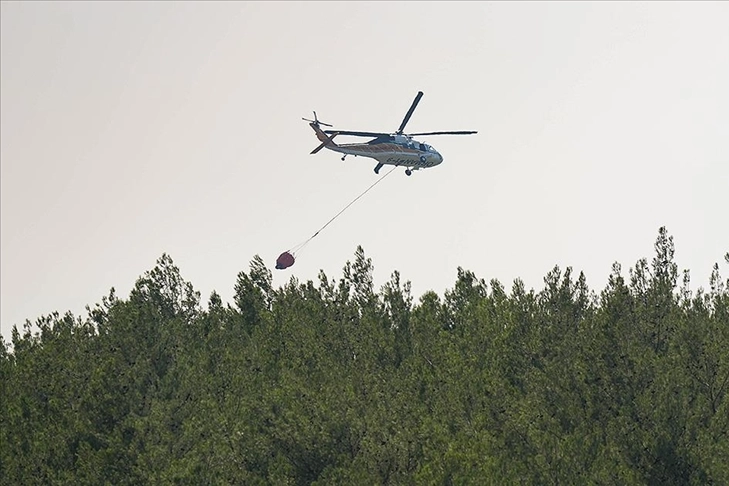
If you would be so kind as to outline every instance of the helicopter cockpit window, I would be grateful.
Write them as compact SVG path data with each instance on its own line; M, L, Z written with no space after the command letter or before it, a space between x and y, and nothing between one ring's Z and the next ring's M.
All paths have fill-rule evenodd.
M428 151L427 146L424 144L420 143L419 146L420 150L423 151Z

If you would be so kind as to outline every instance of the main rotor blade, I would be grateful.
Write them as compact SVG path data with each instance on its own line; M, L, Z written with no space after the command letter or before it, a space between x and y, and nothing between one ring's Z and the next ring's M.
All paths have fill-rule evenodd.
M476 131L441 131L439 132L427 132L407 134L409 136L414 136L435 135L459 135L476 134Z
M405 126L409 120L413 113L416 107L423 95L423 91L419 91L406 115L396 133L398 134L402 134Z
M372 137L389 136L391 135L386 133L368 132L351 131L333 130L324 130L324 132L328 134L335 133L342 135L358 136L365 137Z

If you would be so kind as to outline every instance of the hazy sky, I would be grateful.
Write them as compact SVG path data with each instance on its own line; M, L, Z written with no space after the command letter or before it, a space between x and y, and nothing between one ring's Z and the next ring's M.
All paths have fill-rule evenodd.
M425 92L407 131L478 130L478 135L422 137L444 155L444 164L408 177L399 168L315 238L288 271L273 270L277 287L292 277L315 281L320 268L335 279L360 244L373 261L378 289L395 269L412 282L416 298L429 289L441 294L454 285L458 265L510 287L514 277L522 278L528 288L542 289L544 275L555 265L584 272L593 291L603 289L613 261L621 262L624 276L640 257L652 258L658 227L665 225L674 238L679 269L690 268L693 288L707 287L712 264L719 261L724 277L729 271L722 258L729 245L729 2L491 2L200 2L2 2L1 23L1 331L7 340L13 325L56 311L82 315L113 287L125 298L137 279L166 251L206 302L213 289L230 303L236 276L257 253L272 267L278 254L306 239L376 179L373 160L349 157L345 162L328 150L308 155L319 142L302 118L315 110L321 119L343 130L395 131L419 89Z

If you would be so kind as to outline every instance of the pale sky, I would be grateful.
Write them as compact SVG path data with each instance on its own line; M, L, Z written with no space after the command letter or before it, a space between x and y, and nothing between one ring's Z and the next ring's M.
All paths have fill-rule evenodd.
M613 261L622 264L624 277L639 258L652 259L658 228L665 225L674 238L679 269L690 268L693 288L707 287L712 264L718 262L725 278L729 271L722 258L729 245L729 2L462 2L33 2L2 2L1 21L1 334L8 340L13 325L56 311L83 315L114 287L122 298L164 252L202 295L203 306L214 289L230 303L237 274L258 254L271 266L276 287L292 278L316 281L319 270L336 279L359 244L373 261L378 289L395 269L412 282L415 299L430 289L441 295L454 286L458 265L487 280L498 278L509 290L514 277L539 290L553 265L584 272L591 290L603 290ZM316 109L320 119L344 130L395 131L419 89L425 93L406 131L477 130L478 135L421 137L445 156L442 165L408 176L399 168L316 237L288 271L273 270L277 255L305 240L376 179L373 160L349 157L345 163L331 150L308 155L319 143L303 118Z

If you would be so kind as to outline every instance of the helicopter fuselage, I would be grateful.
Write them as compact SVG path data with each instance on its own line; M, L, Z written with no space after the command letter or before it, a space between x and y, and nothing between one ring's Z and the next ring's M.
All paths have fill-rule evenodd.
M356 143L349 144L329 145L324 147L346 155L353 155L359 157L366 157L374 159L381 164L388 165L402 166L415 170L430 168L442 163L443 159L440 153L430 146L413 140L407 140L400 142Z
M338 130L322 130L319 125L333 126L319 121L314 111L314 120L304 118L315 132L321 144L310 153L315 154L324 148L344 154L342 160L348 155L360 156L375 159L378 163L374 170L376 174L385 165L406 166L405 174L411 175L412 171L434 167L443 162L443 157L432 146L416 141L411 137L419 135L464 135L478 133L474 131L447 131L412 133L408 134L404 133L404 129L413 112L423 95L422 91L419 91L398 129L395 133L369 132ZM336 144L333 139L339 135L346 136L355 136L372 138L367 143L361 143Z
M366 143L337 144L333 142L334 136L328 136L313 122L309 124L316 133L324 148L344 154L342 161L348 154L357 157L365 157L375 159L378 163L378 169L383 165L390 165L406 167L408 175L412 170L419 170L433 167L442 163L443 159L440 153L431 146L402 135L394 135L383 138L376 138Z

